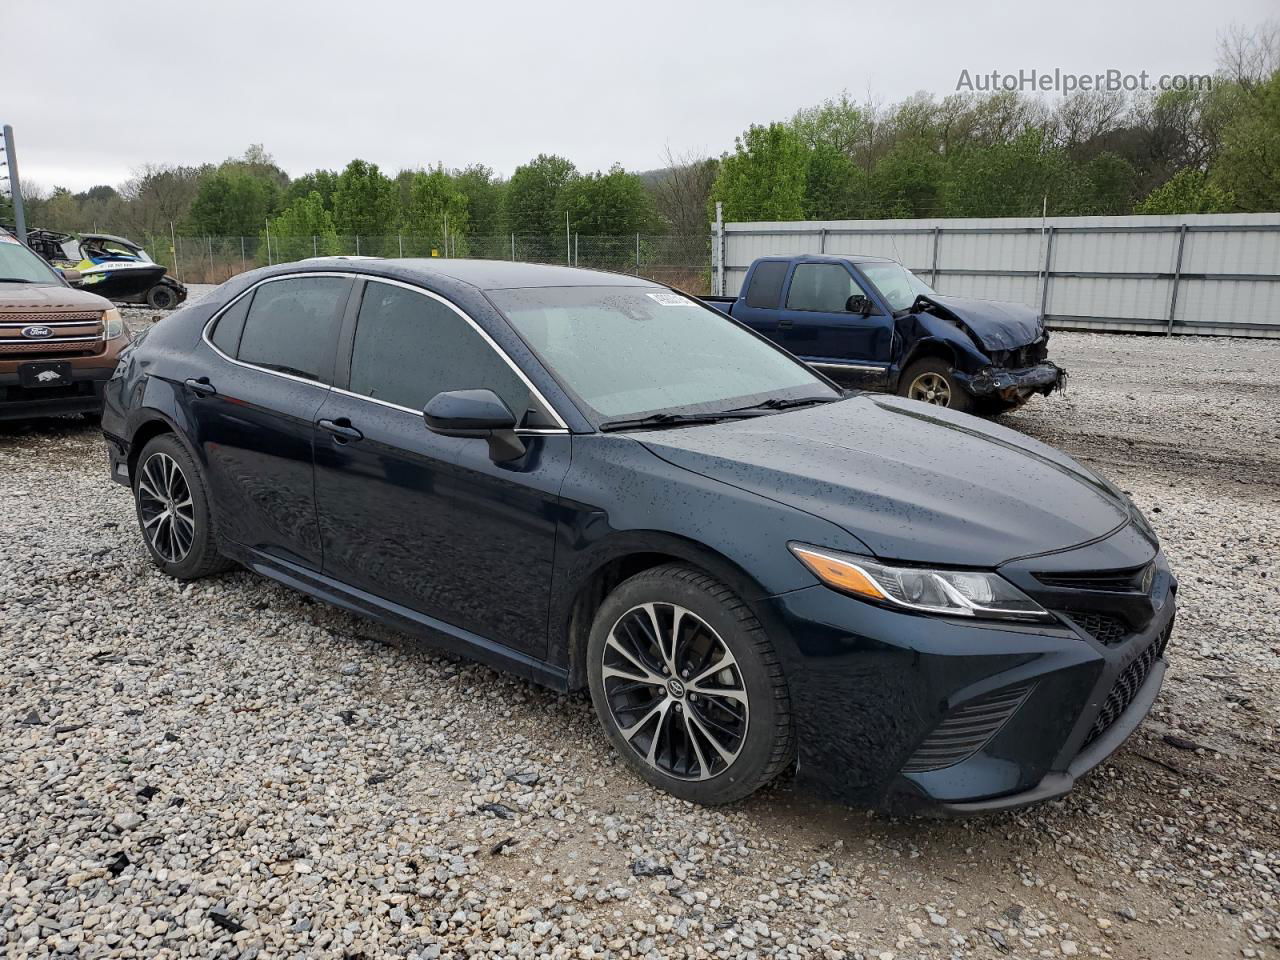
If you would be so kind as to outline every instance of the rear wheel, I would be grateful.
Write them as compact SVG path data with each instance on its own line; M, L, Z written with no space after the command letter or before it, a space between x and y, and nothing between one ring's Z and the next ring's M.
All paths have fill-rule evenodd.
M154 563L167 574L182 580L194 579L230 568L232 564L218 553L205 486L198 467L184 446L171 434L163 434L148 441L139 457L133 483L136 511L143 538Z
M151 287L146 296L147 304L154 309L172 309L177 303L177 292L167 284L161 283Z
M909 398L963 412L971 412L974 408L974 399L956 378L953 367L942 358L926 357L911 364L901 376L898 394Z
M704 804L727 803L747 796L774 778L791 760L794 748L789 692L772 644L747 606L721 582L684 565L666 565L643 572L619 585L604 601L594 620L588 646L588 677L596 713L622 759L648 782L680 798Z

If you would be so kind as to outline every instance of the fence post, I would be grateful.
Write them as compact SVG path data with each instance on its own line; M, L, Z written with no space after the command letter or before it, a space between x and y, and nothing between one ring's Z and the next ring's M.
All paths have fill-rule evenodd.
M1045 258L1043 270L1044 278L1042 287L1040 311L1042 320L1048 325L1045 319L1047 312L1047 306L1049 291L1053 244L1055 233L1055 226L1048 226L1047 231Z
M717 201L715 209L716 218L714 226L713 255L714 276L713 281L713 294L719 296L725 296L725 250L722 202Z
M511 258L513 262L516 260L516 244L514 232L511 232Z
M355 251L357 256L360 255L360 238L358 234L355 237Z
M635 252L636 276L640 276L641 262L641 253L640 234L637 232L635 239Z
M318 243L317 236L313 234L313 257L318 256Z
M1188 230L1188 225L1184 222L1180 227L1174 272L1171 284L1170 300L1168 314L1166 336L1171 336L1174 322L1181 271L1186 237Z
M930 284L936 291L938 268L941 226L935 226L933 233L932 263Z
M174 259L174 269L178 280L182 283L182 275L174 225L172 221L170 222L171 234L171 247Z
M210 278L214 277L215 273L215 267L212 249L211 236L207 235L206 237L208 254L210 263ZM211 279L210 282L218 282L215 280Z
M570 242L570 220L569 213L566 209L566 260L568 265L572 265L572 256Z
M827 228L820 228L819 235L820 254L826 254L826 248Z
M579 235L576 231L573 236L573 264L576 268L580 263L579 256L579 243L578 241Z
M273 260L271 248L271 240L269 230L269 220L267 220L265 228L265 234L268 258L269 265L273 265Z
M399 257L403 258L404 255L403 250L403 239L402 234L398 233L397 235L398 243L398 247Z
M245 239L242 235L240 238L242 267L242 272L247 272L245 244Z

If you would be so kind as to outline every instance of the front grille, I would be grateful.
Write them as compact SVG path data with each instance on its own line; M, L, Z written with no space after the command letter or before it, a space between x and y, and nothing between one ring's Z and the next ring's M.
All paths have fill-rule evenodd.
M1110 592L1145 592L1149 586L1148 577L1152 564L1146 564L1141 567L1076 573L1034 573L1037 580L1049 587Z
M104 349L102 314L95 311L48 313L0 313L0 359L11 357L24 360L61 358L100 354ZM21 332L28 326L44 326L50 328L52 336L36 340L24 337Z
M1034 686L1030 683L998 690L949 711L945 718L920 745L904 765L903 772L914 773L939 769L960 763L981 749L1004 725L1027 698Z
M1069 611L1064 614L1078 627L1105 645L1112 646L1123 642L1131 633L1129 626L1121 619L1107 615Z
M1107 730L1128 708L1158 659L1168 636L1167 628L1162 637L1148 646L1121 674L1110 692L1083 745L1082 749L1087 747Z

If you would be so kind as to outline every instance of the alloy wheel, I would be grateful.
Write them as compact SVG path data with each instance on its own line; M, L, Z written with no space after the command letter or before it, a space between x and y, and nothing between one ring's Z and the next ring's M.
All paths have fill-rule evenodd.
M943 375L933 372L925 372L916 377L909 387L908 394L910 398L945 407L950 406L951 398L951 388L949 383Z
M180 563L189 552L195 539L194 505L186 479L176 461L162 451L151 455L142 466L139 476L137 490L138 505L144 534L154 551L168 563Z
M622 737L644 762L673 778L696 781L718 776L734 763L745 744L749 719L749 701L740 667L727 645L707 623L686 608L670 603L645 603L630 609L617 620L605 641L602 660L602 677L606 702Z

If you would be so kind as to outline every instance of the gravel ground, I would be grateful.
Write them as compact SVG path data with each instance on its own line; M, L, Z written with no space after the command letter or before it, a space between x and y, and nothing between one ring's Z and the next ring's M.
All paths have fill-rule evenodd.
M1100 467L1135 496L1161 534L1183 587L1167 683L1152 717L1118 755L1063 800L1013 814L960 822L888 818L811 799L789 779L732 808L700 809L649 790L614 759L583 695L559 696L488 669L418 649L372 625L243 572L182 586L155 572L143 552L127 491L107 481L100 437L73 421L0 426L0 643L6 664L0 720L0 938L6 957L569 957L1063 957L1272 957L1280 955L1280 761L1276 750L1280 657L1280 440L1279 343L1059 334L1054 352L1073 373L1069 392L1009 416L1007 422Z

